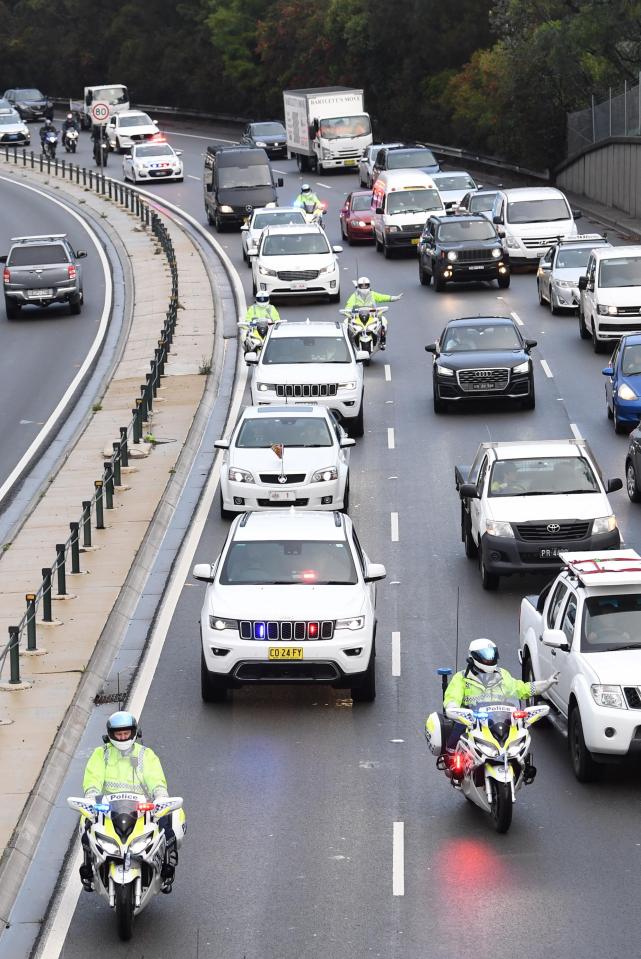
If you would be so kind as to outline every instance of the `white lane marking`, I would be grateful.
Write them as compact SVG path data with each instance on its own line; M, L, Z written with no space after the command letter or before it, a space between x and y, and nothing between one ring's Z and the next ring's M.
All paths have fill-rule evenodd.
M387 434L388 448L391 450L395 449L395 433L394 428L387 428Z
M392 631L392 675L398 678L401 674L401 651L400 640L401 636L400 631Z
M393 824L393 861L392 866L393 878L393 886L392 890L394 896L404 896L404 821L395 821Z
M98 254L103 271L105 286L105 300L96 335L86 356L84 361L66 391L42 428L0 488L0 503L4 498L28 465L53 429L66 406L93 363L107 331L113 293L113 287L109 262L98 237L78 213L61 201L51 196L44 191L1 175L0 179L37 194L60 207L73 217L87 233Z
M197 176L188 174L187 177L195 180L200 181L201 178Z
M128 708L138 715L142 712L164 645L175 610L192 564L193 558L214 500L220 477L221 459L219 455L215 461L188 532L179 551L149 642L128 702ZM81 889L77 879L77 870L82 859L79 845L54 904L37 955L40 959L60 959ZM156 195L138 191L163 203L164 207L181 216L214 248L229 270L242 315L246 313L246 302L240 276L220 245L193 217ZM242 359L242 350L239 349L233 398L229 411L226 428L236 422L241 405L247 377L247 368Z
M399 521L398 512L391 512L390 516L391 518L391 542L399 542Z
M553 378L553 374L546 360L541 358L540 362L543 369L545 373L548 378Z
M332 187L331 186L318 181L316 181L316 185L321 187L325 189L332 189Z
M162 130L169 136L180 136L205 140L212 142L218 142L236 145L239 141L226 139L216 136L208 136L192 134L170 130Z
M273 168L275 172L281 175L288 175L288 171L278 170L280 169Z
M385 376L385 381L390 382L392 378L391 373L391 368L390 364L385 364L384 368Z
M518 325L523 326L523 322L520 318L516 312L512 311L511 314L510 314L515 321Z
M584 439L578 427L575 423L570 423L570 427L573 434L576 439L580 441Z

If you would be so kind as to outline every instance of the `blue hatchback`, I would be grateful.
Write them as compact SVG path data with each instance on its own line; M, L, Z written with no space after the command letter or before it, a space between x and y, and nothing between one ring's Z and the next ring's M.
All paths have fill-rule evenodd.
M641 417L641 332L622 336L613 353L608 366L601 371L607 377L605 387L607 414L613 420L615 431L619 433L630 432L631 428L639 424Z

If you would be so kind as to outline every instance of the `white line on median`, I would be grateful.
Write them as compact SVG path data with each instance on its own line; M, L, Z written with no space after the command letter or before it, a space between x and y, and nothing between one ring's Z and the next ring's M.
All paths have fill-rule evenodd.
M398 512L391 512L391 542L399 542L399 523Z
M400 640L401 636L400 631L392 631L392 675L398 678L401 674L401 649Z
M393 862L392 866L393 876L393 896L404 896L404 821L395 821L393 824Z
M318 181L316 181L316 185L321 187L325 189L332 189L332 187L331 186Z
M570 423L570 427L573 434L576 439L580 441L584 439L578 427L575 423Z
M516 312L512 311L511 314L510 314L515 321L518 325L523 326L523 322L520 318Z
M386 382L390 382L392 378L391 375L391 368L390 364L385 364L384 366L385 378Z
M211 142L218 142L236 145L240 141L226 139L216 136L209 136L199 135L175 131L173 130L165 130L164 132L171 136L179 136L204 140Z
M275 173L282 175L287 175L288 173L288 171L278 170L280 169L273 168Z
M548 378L553 378L553 374L546 360L541 358L540 362L543 369L545 373Z
M187 177L195 180L200 181L201 178L197 176L188 174Z
M395 433L394 428L388 428L387 431L388 449L395 449Z

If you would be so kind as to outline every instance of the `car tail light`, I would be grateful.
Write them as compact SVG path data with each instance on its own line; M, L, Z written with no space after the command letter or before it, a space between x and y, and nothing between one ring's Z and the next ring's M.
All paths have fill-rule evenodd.
M67 269L68 271L68 278L71 280L75 280L77 275L77 271L75 266L73 265L68 265Z
M3 273L3 277L4 283L9 283L11 279L10 269L9 269L5 267Z

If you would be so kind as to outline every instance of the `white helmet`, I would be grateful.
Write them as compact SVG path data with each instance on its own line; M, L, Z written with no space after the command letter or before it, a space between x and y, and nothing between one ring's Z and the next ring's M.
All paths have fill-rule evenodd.
M371 287L369 278L365 276L360 276L354 283L358 290L365 291L369 291Z
M136 742L137 736L137 721L134 715L128 712L122 711L118 711L110 716L107 722L107 737L109 742L118 750L126 754L131 751ZM122 734L126 734L126 739L119 739L115 738L115 733Z
M309 183L306 182L302 184L300 193L306 193L311 192L311 187Z
M489 674L497 672L497 665L499 657L498 649L496 645L492 640L485 638L479 638L472 641L469 646L469 656L468 661L473 672L481 672Z

